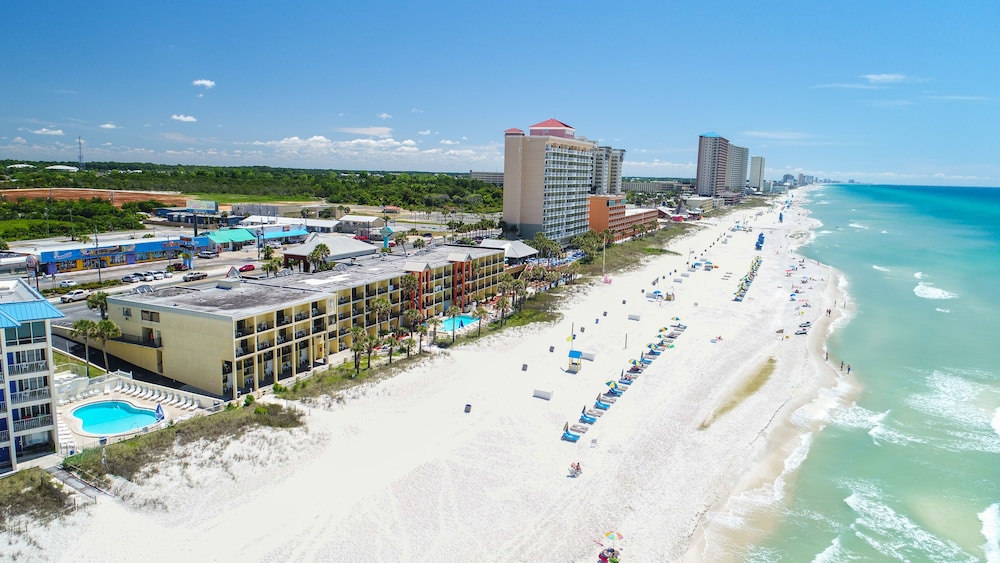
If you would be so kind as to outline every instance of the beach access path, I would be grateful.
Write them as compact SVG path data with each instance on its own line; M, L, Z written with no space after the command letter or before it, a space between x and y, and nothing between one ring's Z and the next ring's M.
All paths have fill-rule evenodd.
M449 349L390 379L356 389L346 402L329 411L309 409L306 429L291 432L258 431L231 443L180 448L139 486L124 484L114 492L126 501L106 500L46 531L48 560L241 561L594 561L605 531L619 531L627 561L703 560L699 531L712 511L723 510L730 495L776 478L792 434L782 431L792 410L809 403L831 378L817 353L822 334L793 335L800 321L819 321L831 294L829 268L790 256L791 234L809 231L809 217L786 210L783 224L775 209L749 220L753 232L730 231L731 218L702 222L700 230L670 244L675 254L655 256L633 271L614 275L610 283L579 284L570 291L558 322L509 330L476 343ZM576 444L560 440L563 424L576 422L581 411L644 350L675 317L688 327ZM742 303L732 298L755 255L763 260ZM570 347L595 355L577 374L566 372ZM718 268L689 272L687 262L711 260ZM674 302L647 298L657 289L674 293ZM567 477L570 462L583 464L580 478ZM766 234L764 249L753 250L759 232ZM552 393L549 401L532 396L538 389ZM797 301L789 299L793 283L802 292ZM793 264L800 265L793 278L785 271Z

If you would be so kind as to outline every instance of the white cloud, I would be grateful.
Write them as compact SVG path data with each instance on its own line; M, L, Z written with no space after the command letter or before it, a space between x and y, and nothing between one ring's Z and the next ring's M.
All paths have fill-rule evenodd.
M432 130L428 129L427 130L419 131L418 132L419 135L430 135Z
M110 123L105 123L100 125L99 127L103 129L117 129L117 127L115 124L108 122Z
M374 126L369 127L345 127L336 129L337 131L347 133L380 137L388 137L392 135L392 128L388 127Z
M423 113L423 110L418 108L412 108L411 112L414 113Z
M448 145L456 145L461 144L457 141L453 141L448 139L442 139L439 144Z
M907 76L900 74L869 74L861 76L873 84L886 84L903 82L908 80Z
M51 129L44 127L37 130L31 130L30 132L35 134L42 135L62 136L65 133L60 129Z
M387 113L383 112L376 115L376 117L383 120L392 118L392 115L391 115Z
M173 114L170 119L185 122L195 122L198 120L194 117L181 114Z
M22 145L26 145L28 143L27 142L23 137L17 136L12 139L13 143Z
M192 85L202 87L209 89L214 88L216 84L214 81L206 79L197 79L192 82Z
M468 137L467 136L463 136L462 135L461 140L464 140L462 141L468 140Z

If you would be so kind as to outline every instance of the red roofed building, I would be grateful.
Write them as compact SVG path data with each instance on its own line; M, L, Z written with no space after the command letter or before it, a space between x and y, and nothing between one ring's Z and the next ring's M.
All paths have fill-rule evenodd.
M548 136L572 139L575 137L575 129L572 127L555 119L550 119L531 126L528 131L530 135Z

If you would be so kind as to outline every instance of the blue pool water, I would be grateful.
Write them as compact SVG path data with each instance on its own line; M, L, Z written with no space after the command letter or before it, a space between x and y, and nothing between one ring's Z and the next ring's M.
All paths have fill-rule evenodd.
M478 321L474 317L467 315L460 315L453 319L449 317L443 320L441 327L441 330L450 332L455 328L461 329L461 328L470 326Z
M136 408L127 402L119 401L103 401L83 406L72 411L72 415L81 420L84 431L92 434L109 435L118 434L140 429L156 422L156 415L154 410Z

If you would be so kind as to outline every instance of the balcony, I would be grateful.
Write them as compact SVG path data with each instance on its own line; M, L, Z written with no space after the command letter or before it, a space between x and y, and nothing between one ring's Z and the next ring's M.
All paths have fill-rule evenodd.
M257 325L257 330L258 332L262 332L268 330L269 330L274 327L269 323L261 323Z
M151 338L124 334L114 340L117 341L149 347L156 348L162 348L162 342L161 337Z
M292 322L292 321L291 317L286 316L279 319L278 318L277 326L281 326L286 325Z
M248 349L240 348L236 348L236 354L235 354L237 358L250 354L252 350Z
M13 424L13 431L16 432L52 426L53 422L52 415L42 415L28 419L16 421Z
M34 373L47 372L49 371L49 367L47 361L41 360L43 361L24 362L20 363L10 364L7 367L7 373L11 375L22 375Z
M9 397L12 404L14 404L51 399L51 392L49 388L42 388L15 393L11 393Z
M5 430L0 430L0 443L8 442L9 440L9 432Z
M314 307L311 311L312 316L317 316L321 314L321 312L319 309L315 308Z
M259 351L272 346L272 344L270 340L266 340L257 344L257 350Z
M7 407L6 402L0 402L0 414L4 413L7 411Z
M304 320L309 318L309 316L310 316L308 312L300 312L295 315L294 318L296 322L299 321Z
M315 334L321 332L326 328L322 326L313 326L312 329L312 333Z
M309 333L307 330L299 330L295 332L295 338L301 338L305 336Z

